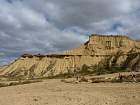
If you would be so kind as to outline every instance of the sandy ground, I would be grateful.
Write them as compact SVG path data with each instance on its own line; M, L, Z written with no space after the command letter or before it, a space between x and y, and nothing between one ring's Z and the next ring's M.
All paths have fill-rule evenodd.
M5 87L0 88L0 105L140 105L140 84L136 83L88 83L81 83L77 84L65 83L59 81L61 80L45 80L45 81L37 83L28 84L15 86Z

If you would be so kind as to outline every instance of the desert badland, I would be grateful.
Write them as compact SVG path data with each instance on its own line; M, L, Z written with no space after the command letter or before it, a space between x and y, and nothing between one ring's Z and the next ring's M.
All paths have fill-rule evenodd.
M6 66L3 67L0 74L2 75L14 77L19 77L23 76L23 78L30 78L54 76L60 74L68 73L69 72L71 73L75 71L80 71L83 65L90 66L95 66L102 64L108 66L109 68L114 67L128 69L134 69L134 71L139 71L140 61L140 55L139 57L140 51L140 41L135 40L123 35L114 35L116 36L110 35L100 35L94 34L90 36L88 41L81 45L80 47L72 49L62 52L55 53L44 55L39 54L35 55L29 54L24 54L20 57Z
M30 54L24 54L9 64L4 66L0 68L1 84L7 82L8 86L0 88L0 94L2 94L0 97L0 105L139 105L140 103L140 83L139 85L140 77L140 41L132 39L124 35L102 35L94 34L89 37L89 40L77 48L72 49L62 52L47 54L46 55L38 54L34 55ZM21 85L24 80L40 80L40 82L33 83L31 84ZM17 80L19 85L12 86Z

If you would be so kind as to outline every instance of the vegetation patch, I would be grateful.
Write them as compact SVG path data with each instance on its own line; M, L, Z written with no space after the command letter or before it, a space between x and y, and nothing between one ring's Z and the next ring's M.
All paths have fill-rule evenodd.
M14 81L6 82L6 81L2 83L0 83L0 87L14 86L17 85L30 84L31 83L42 82L42 80L23 80L21 81Z

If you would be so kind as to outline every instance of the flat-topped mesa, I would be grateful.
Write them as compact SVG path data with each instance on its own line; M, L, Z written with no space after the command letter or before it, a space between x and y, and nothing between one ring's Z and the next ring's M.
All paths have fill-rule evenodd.
M106 53L104 54L116 52L117 50L121 50L126 53L131 49L137 47L135 46L139 46L140 42L137 41L132 39L127 36L123 35L105 35L95 34L91 34L93 35L89 36L89 41L86 43L85 43L88 47L89 48L93 51L95 51L97 53Z
M80 46L81 47L71 49L60 53L61 52L55 53L51 53L47 55L35 54L37 55L28 54L24 54L20 57L30 57L28 58L37 57L62 57L60 58L67 56L74 56L91 55L110 55L117 52L119 50L120 50L125 53L128 53L131 49L136 47L139 48L140 48L140 41L138 40L134 40L125 35L105 35L95 34L91 34L93 35L89 36L89 40Z
M110 55L115 53L119 50L120 50L125 53L128 53L131 49L136 47L139 48L140 48L140 41L137 41L132 39L125 35L105 35L95 34L91 34L93 35L89 36L89 40L83 44L78 48L65 51L64 53L70 55Z
M34 54L36 55L30 54L24 54L20 56L24 58L28 57L29 58L38 57L42 58L40 57L46 57L48 55L38 54Z
M61 56L59 57L70 56L74 56L78 55L76 56L89 55L112 55L110 54L115 53L119 50L120 50L125 53L129 52L132 48L136 48L134 47L140 48L140 40L134 40L125 35L105 35L95 34L91 34L93 35L89 36L89 40L83 44L80 45L80 47L71 49L69 50L65 50L64 52L52 53L45 55L38 54L34 55L30 54L24 54L20 57L30 57L28 58L37 57L57 57Z
M135 43L135 40L131 39L127 36L117 35L100 35L94 34L90 36L89 39L89 44L90 44L98 46L103 46L107 48L115 48L128 47L126 48L130 47L128 48L133 47L134 47Z
M133 59L133 57L128 56L134 53L135 54L140 51L140 41L138 40L134 40L126 36L118 35L100 35L94 34L90 36L89 35L89 40L80 46L80 47L64 51L65 52L50 53L46 55L38 54L23 54L21 57L10 64L8 66L0 68L2 72L0 72L0 75L17 76L21 75L24 77L28 77L32 76L36 77L49 76L56 75L62 73L66 73L70 70L73 72L75 69L80 68L84 65L93 66L93 65L97 65L101 62L111 57L115 57L116 53L120 56L116 58L118 59L112 58L111 59L111 61L116 61L116 65L118 66L124 64L126 60L128 65L129 58ZM138 64L140 60L137 58L140 58L139 53L137 57L136 55L132 61L132 62Z

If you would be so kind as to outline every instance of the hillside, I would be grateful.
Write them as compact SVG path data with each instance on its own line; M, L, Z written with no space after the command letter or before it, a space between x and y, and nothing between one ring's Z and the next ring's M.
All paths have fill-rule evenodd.
M53 54L43 55L39 54L35 55L29 54L24 54L22 55L17 59L5 67L0 68L1 70L0 75L3 76L7 76L12 78L16 77L17 78L31 78L48 77L57 75L61 74L78 72L83 69L82 68L84 64L88 67L99 67L91 70L94 71L92 72L101 70L110 71L115 70L114 72L121 69L126 70L140 71L140 42L132 39L126 36L118 35L99 35L95 34L90 36L88 41L80 46L80 47L65 51L63 53Z

